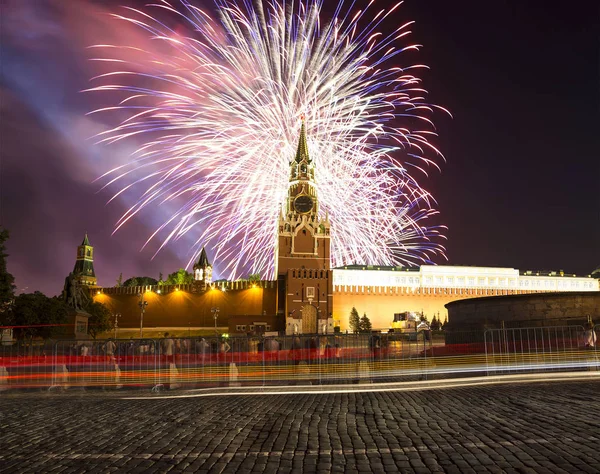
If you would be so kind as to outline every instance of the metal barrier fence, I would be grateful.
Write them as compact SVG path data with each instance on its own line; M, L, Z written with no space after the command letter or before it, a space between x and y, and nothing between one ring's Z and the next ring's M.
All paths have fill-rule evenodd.
M505 373L563 371L567 370L596 368L598 364L596 345L586 347L586 330L581 326L562 326L555 327L514 328L508 329L491 329L485 331L485 344L487 371L489 375Z
M157 342L151 339L143 339L132 341L113 340L107 341L71 341L63 340L55 342L52 354L54 368L50 388L85 387L93 387L97 386L121 388L125 385L135 387L154 386L158 384L159 360L157 356L159 352Z
M583 327L569 327L492 330L476 333L453 333L448 344L442 333L422 332L415 334L379 334L260 337L197 337L154 339L86 341L71 340L22 342L0 347L0 390L11 388L41 388L96 387L108 389L131 387L159 389L306 384L342 384L408 381L521 371L563 370L572 369L581 370L598 366L595 349L587 350L582 347Z
M54 368L52 356L54 341L48 340L26 340L24 341L15 341L12 345L0 344L0 390L9 386L9 383L18 387L38 386L44 379L47 385Z

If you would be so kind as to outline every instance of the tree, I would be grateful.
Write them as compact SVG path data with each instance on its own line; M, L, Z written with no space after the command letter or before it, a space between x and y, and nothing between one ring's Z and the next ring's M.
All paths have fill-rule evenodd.
M187 272L184 268L180 268L179 270L173 273L169 274L165 283L168 285L190 284L194 282L194 278L192 273Z
M360 318L359 325L359 332L363 333L367 333L372 331L372 325L369 318L367 316L365 312L363 316L363 317Z
M99 302L91 302L85 309L90 315L88 322L88 332L95 340L98 334L111 330L114 326L113 316L110 310L103 304Z
M16 326L13 332L13 336L17 339L40 337L43 338L49 338L59 333L64 331L64 325L69 324L69 319L72 309L68 306L59 298L49 298L40 292L22 294L17 296L14 301L14 304L10 312L10 325Z
M146 277L134 277L130 278L124 282L123 283L124 287L147 286L157 285L157 281L154 279L150 277L144 276Z
M116 282L116 287L120 287L123 286L122 279L123 274L121 272Z
M9 237L9 233L7 230L0 227L0 320L3 320L5 315L9 310L14 298L14 292L15 288L13 275L8 272L6 262L6 257L8 256L5 252L5 243Z
M434 316L431 322L430 326L431 330L432 330L436 331L440 329L441 324L439 320Z
M258 273L254 273L256 274L250 274L248 278L248 281L254 283L259 282L261 279L261 275Z
M441 327L442 330L446 330L447 328L448 321L447 317L446 317L444 322Z
M360 318L358 313L355 307L353 307L350 314L349 319L349 324L350 330L354 333L358 333L360 329Z
M165 283L163 279L163 273L161 272L159 272L159 276L158 283L160 285L164 285Z
M122 286L127 287L133 287L138 286L138 282L139 278L137 277L132 277L124 281Z

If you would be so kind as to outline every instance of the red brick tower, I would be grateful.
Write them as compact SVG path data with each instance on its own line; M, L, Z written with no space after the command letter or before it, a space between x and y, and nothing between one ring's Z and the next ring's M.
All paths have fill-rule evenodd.
M278 279L278 310L286 316L286 333L292 334L333 333L332 274L330 267L330 224L327 214L323 220L318 216L319 204L315 181L315 166L308 153L305 125L303 119L296 156L290 164L290 174L287 199L279 218L278 235L278 246L276 254L276 268Z

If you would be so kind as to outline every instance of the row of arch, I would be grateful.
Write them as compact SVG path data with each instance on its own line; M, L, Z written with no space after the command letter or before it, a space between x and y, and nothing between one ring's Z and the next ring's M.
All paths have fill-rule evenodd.
M330 271L326 270L306 269L299 270L292 270L292 278L313 279L328 279Z
M359 294L385 296L410 295L436 295L440 296L447 295L488 296L493 296L519 294L544 293L549 293L548 291L536 290L508 289L485 289L447 288L425 287L418 287L414 288L408 287L372 287L358 286L334 285L334 294Z

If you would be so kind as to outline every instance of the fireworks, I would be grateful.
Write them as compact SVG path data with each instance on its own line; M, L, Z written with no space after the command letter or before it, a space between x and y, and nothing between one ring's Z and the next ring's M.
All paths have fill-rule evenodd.
M412 75L424 65L401 65L404 51L418 47L404 44L411 22L402 25L389 35L379 33L382 22L396 22L398 4L389 10L376 10L373 1L363 11L354 11L340 2L328 23L321 12L322 1L254 3L216 0L217 17L184 0L178 3L162 1L143 10L127 8L125 15L113 15L118 19L133 24L154 41L152 49L133 45L99 45L94 48L111 70L93 79L98 82L89 91L110 91L116 105L97 111L125 114L120 124L102 134L99 142L110 143L127 139L141 144L128 163L105 174L108 184L124 183L120 192L130 188L139 189L139 199L118 222L115 232L143 209L166 202L176 203L178 211L147 240L166 232L161 247L191 231L197 236L191 263L205 244L213 253L220 275L232 279L254 272L273 279L278 214L286 197L290 163L297 145L301 113L306 116L309 153L315 161L320 211L330 216L332 267L351 263L389 265L427 262L433 254L443 254L438 227L425 225L434 213L432 196L420 186L412 171L435 165L441 154L428 140L435 132L429 116L436 107L427 103L418 77Z

